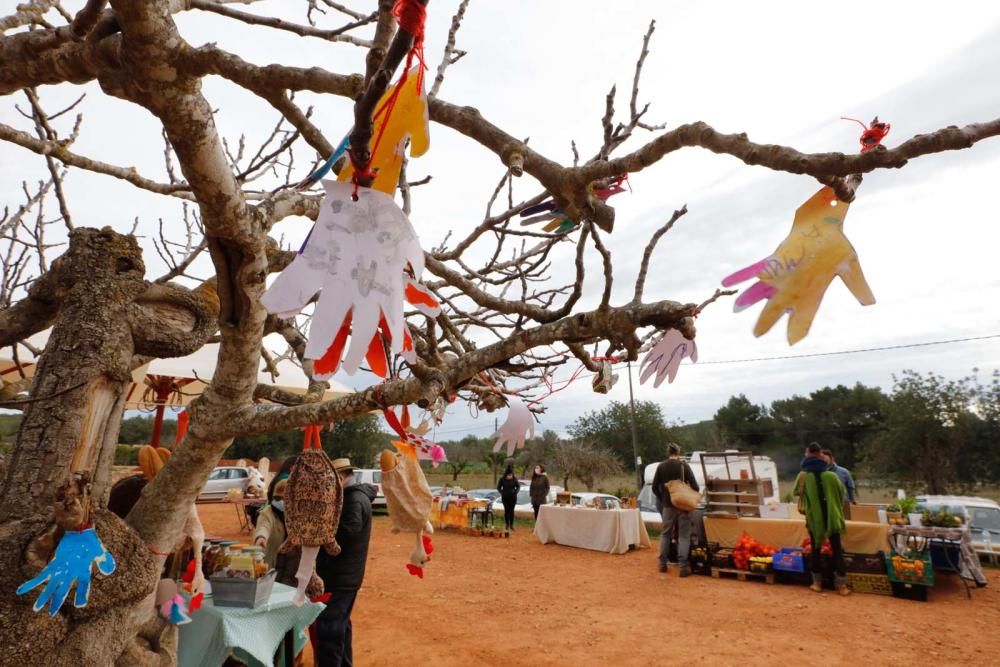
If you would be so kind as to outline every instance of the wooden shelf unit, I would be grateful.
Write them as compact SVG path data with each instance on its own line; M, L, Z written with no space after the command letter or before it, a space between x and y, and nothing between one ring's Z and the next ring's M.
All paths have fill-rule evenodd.
M703 476L705 480L707 505L706 512L725 512L741 516L760 517L759 507L766 496L763 480L758 479L755 472L752 452L719 452L702 454L701 461ZM705 464L711 465L725 463L727 478L710 478ZM730 463L749 463L749 475L746 479L739 477L733 478Z

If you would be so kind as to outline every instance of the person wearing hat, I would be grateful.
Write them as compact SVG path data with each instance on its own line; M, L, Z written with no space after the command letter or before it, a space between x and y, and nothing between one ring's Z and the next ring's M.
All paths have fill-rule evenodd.
M334 557L320 550L315 569L323 581L325 590L332 593L325 609L316 620L318 640L316 655L318 667L353 665L351 612L364 577L371 529L372 501L378 494L372 485L355 482L354 473L355 468L347 458L338 458L331 463L339 475L344 488L343 507L335 539L341 548L340 554Z

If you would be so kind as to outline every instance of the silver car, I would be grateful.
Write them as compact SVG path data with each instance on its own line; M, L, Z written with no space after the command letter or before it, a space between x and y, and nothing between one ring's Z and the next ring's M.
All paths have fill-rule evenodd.
M381 480L382 472L378 469L355 469L354 473L355 483L363 483L372 485L375 489L377 494L375 499L371 500L373 509L386 509L386 500L381 487Z
M209 476L198 497L199 500L216 500L224 498L231 489L238 489L245 494L250 480L250 475L247 468L235 466L215 467Z

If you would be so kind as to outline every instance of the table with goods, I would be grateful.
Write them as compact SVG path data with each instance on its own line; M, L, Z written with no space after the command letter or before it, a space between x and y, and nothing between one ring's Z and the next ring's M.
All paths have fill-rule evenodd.
M545 504L541 506L535 526L534 533L543 544L553 542L557 544L617 554L625 553L634 548L651 546L639 509L603 509L578 505Z
M431 509L430 521L435 528L452 528L467 533L481 534L493 528L491 503L487 500L472 498L462 494L449 495L434 498ZM490 520L486 521L487 514Z
M971 543L970 526L960 517L944 512L903 512L891 506L880 514L886 522L846 521L847 531L842 536L848 580L853 592L887 595L909 599L926 601L928 591L934 584L934 562L931 555L933 547L940 547L947 568L956 572L965 580L971 580L982 586L987 585ZM704 516L705 541L692 547L690 558L693 572L718 578L733 577L740 579L805 585L811 583L810 558L812 548L804 520L796 514L787 519L767 519L743 516ZM828 539L820 548L824 587L833 589L832 551Z
M207 578L205 599L200 608L190 614L190 622L179 626L178 664L182 667L216 667L231 656L253 667L276 664L291 665L292 660L302 649L307 639L305 632L326 606L317 602L309 602L299 607L293 604L295 589L275 582L276 572L265 565L262 548L223 540L211 540L206 543L202 559L202 569ZM279 662L272 661L277 652Z

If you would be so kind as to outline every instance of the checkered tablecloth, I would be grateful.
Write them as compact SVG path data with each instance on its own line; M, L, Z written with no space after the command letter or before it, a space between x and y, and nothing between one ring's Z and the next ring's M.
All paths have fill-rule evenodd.
M274 666L273 657L286 633L291 629L295 639L295 653L299 652L307 640L307 628L326 606L319 603L307 603L301 607L295 607L292 603L294 588L275 583L269 600L255 609L212 606L210 597L206 599L204 606L190 617L192 622L179 627L178 666L183 667L219 667L229 655L246 662L252 667Z

